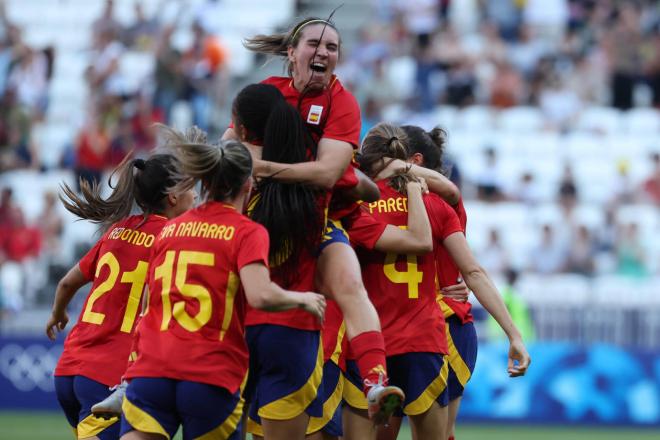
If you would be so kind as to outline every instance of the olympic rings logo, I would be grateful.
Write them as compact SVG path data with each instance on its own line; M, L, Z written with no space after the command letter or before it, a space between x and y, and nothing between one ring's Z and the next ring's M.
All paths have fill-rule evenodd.
M16 389L23 392L29 392L37 388L45 392L54 392L53 372L63 349L61 344L48 349L42 345L33 344L25 348L14 343L5 345L0 351L0 373L13 384Z

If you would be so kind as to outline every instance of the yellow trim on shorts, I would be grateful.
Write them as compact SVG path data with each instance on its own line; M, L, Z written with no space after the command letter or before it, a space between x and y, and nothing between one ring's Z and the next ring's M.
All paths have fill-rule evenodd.
M221 425L205 434L195 439L196 440L206 440L225 439L235 432L241 419L243 413L244 401L241 397L239 401L231 414L225 419Z
M170 436L167 432L154 417L132 403L125 397L122 403L122 411L123 415L131 426L136 430L143 432L163 435L169 440L170 440Z
M421 394L419 397L404 407L403 412L407 415L412 416L425 413L445 390L447 386L448 372L448 363L446 357L438 375L431 383Z
M250 434L262 437L264 437L264 434L262 426L250 417L248 415L247 419L246 428L246 432Z
M91 414L80 421L74 431L77 438L82 439L96 436L101 432L110 426L119 421L119 417L115 416L108 419L99 418Z
M334 349L333 354L329 359L337 365L339 365L339 358L342 352L342 345L343 339L345 335L346 330L345 321L342 321L342 323L338 330L336 345Z
M321 383L323 370L323 347L320 336L319 338L316 366L305 384L299 389L290 394L259 408L258 415L263 418L274 420L289 420L295 418L303 412L317 396L318 390Z
M347 238L345 239L349 239L349 236L347 232L343 227L343 226L340 221L331 219L326 220L334 225L334 227L342 232L342 234ZM333 229L327 226L327 222L326 225L325 232L322 238L322 242L332 239L331 232L332 234Z
M337 383L333 392L323 404L323 415L320 417L310 417L306 433L308 435L315 433L325 427L333 417L342 400L343 390L343 373L340 372L338 378Z
M350 406L356 409L367 410L368 408L368 403L365 394L352 382L347 378L342 376L344 379L343 396L343 400Z
M446 334L449 354L447 356L449 364L456 375L458 380L464 388L472 376L468 367L462 358L455 345L451 333L449 324L446 324Z

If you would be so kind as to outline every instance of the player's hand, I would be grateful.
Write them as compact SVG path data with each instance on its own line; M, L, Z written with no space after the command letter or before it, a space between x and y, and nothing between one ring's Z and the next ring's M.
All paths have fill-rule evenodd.
M392 159L384 156L383 160L386 165L377 175L374 180L380 180L389 178L397 174L404 172L407 168L406 162L400 159Z
M510 342L510 345L508 357L508 366L507 370L510 377L514 377L523 376L531 363L531 359L521 339L515 339Z
M300 305L301 308L317 317L320 323L323 323L326 307L326 300L324 296L320 294L311 292L306 292L303 296L303 300Z
M448 298L460 302L467 302L469 295L470 291L465 283L461 278L457 278L457 284L441 288L441 292L444 298Z
M46 333L49 339L55 340L58 333L64 330L69 320L69 318L65 310L60 313L53 312L50 318L47 323L46 328Z
M424 178L419 177L415 177L414 180L408 181L406 184L406 188L409 192L410 191L414 189L419 189L420 193L422 194L426 194L429 192L427 183L426 182Z

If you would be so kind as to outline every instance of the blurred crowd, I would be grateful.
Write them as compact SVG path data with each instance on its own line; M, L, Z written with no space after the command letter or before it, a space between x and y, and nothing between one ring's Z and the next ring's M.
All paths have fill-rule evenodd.
M345 61L340 75L358 95L374 120L378 119L378 110L402 98L410 109L428 112L441 103L461 107L477 103L501 109L521 105L538 106L543 112L550 127L567 130L580 109L589 105L609 105L625 111L640 102L660 107L660 4L654 0L401 0L372 0L374 20L363 28L356 47ZM413 84L397 84L397 76L390 73L405 61L415 66L404 77ZM403 90L403 96L397 96L392 90Z
M542 110L547 131L569 132L581 109L591 106L610 106L623 110L639 105L660 107L660 2L637 0L371 0L373 12L349 51L344 52L337 76L353 91L361 104L364 132L384 118L384 110L395 103L419 114L447 105L460 108L476 104L499 109L530 105ZM191 122L218 136L227 122L226 107L231 103L229 53L213 18L222 0L202 0L192 12L193 20L188 24L163 17L164 6L148 17L139 0L135 2L132 23L117 21L114 0L106 0L102 14L93 22L85 77L87 93L83 122L58 166L74 170L75 177L99 181L131 150L137 157L148 154L155 144L153 123L172 123L178 102L186 102ZM590 276L611 272L634 277L658 275L660 263L650 256L638 223L618 220L620 206L635 204L660 207L660 153L650 155L650 171L641 185L630 183L626 163L620 163L616 190L604 206L605 222L597 228L576 221L572 214L580 203L581 188L570 165L566 164L554 196L565 224L539 224L538 241L524 258L513 258L497 227L488 231L485 245L475 251L482 264L495 275L515 270L549 274L570 272ZM35 127L45 123L49 106L49 85L58 53L51 47L30 47L22 37L20 27L10 21L0 0L0 172L24 168L42 169L33 135ZM3 293L4 308L15 309L38 302L69 263L58 257L64 228L55 193L45 194L42 214L29 223L9 188L4 187L0 201L0 288L24 283L20 296ZM484 149L484 168L476 178L461 178L461 163L451 163L452 178L462 185L467 199L488 204L515 202L532 208L543 202L534 173L524 173L515 187L505 185L496 149ZM132 84L121 71L122 56L139 53L141 62L151 62L153 67L138 85ZM184 25L189 39L174 38ZM183 8L187 4L163 0L163 4Z

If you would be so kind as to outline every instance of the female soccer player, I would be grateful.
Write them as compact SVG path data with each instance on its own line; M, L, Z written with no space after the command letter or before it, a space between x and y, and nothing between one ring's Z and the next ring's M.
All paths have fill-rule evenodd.
M470 252L464 237L467 218L460 193L456 193L454 185L439 174L435 180L441 184L443 198L452 206L460 221L463 233L454 235L435 251L440 291L438 299L447 322L447 339L449 351L449 374L448 378L449 408L448 438L453 440L456 417L464 389L474 369L477 351L477 338L472 320L471 306L467 299L467 292L461 292L461 285L450 286L463 278L483 306L497 321L509 338L510 344L508 366L507 370L511 377L524 375L531 361L522 341L521 337L502 301L501 297L483 269L478 264ZM408 168L416 175L428 176L442 169L442 155L445 143L445 133L441 128L437 128L428 133L419 127L413 126L402 127L409 140L408 159L404 161L399 159L392 161L380 175L394 174Z
M248 150L238 141L222 141L217 145L209 145L199 129L191 129L185 136L169 131L170 143L181 163L184 174L201 183L206 202L166 224L155 242L149 279L150 303L138 331L137 358L125 374L130 381L123 404L122 439L172 438L181 424L184 439L200 438L237 439L243 403L240 395L248 372L248 351L244 333L244 321L247 304L259 309L281 311L299 308L310 314L311 319L322 320L326 301L319 293L286 291L271 281L268 266L269 241L266 229L242 215L252 186L252 161Z
M339 403L340 392L335 391L338 384L338 370L329 371L329 364L324 365L324 378L335 377L334 383L323 385L323 417L320 413L313 389L317 389L321 364L315 355L319 350L318 335L311 343L309 332L318 330L318 325L292 312L276 315L250 311L247 318L249 351L255 355L251 359L250 378L246 392L252 402L249 432L262 435L264 431L271 432L268 438L273 438L274 420L279 420L276 431L287 438L303 435L308 415L314 416L307 432L316 432L326 424ZM317 189L315 197L312 189L306 185L278 182L272 179L261 179L249 210L251 217L266 227L273 242L278 243L276 247L271 247L271 261L278 260L279 264L271 270L275 279L296 290L312 288L314 281L314 266L323 227L322 215L328 191ZM246 87L236 97L233 107L234 126L242 141L257 142L263 146L248 145L256 156L279 163L297 163L307 160L308 148L305 135L305 128L296 109L289 105L276 87L265 84L254 84ZM409 231L363 219L359 222L373 225L368 238L372 247L385 246L411 252L431 250L430 232L424 208L411 209ZM323 343L324 361L328 361L334 352L341 319L341 315L334 331L324 327ZM272 353L272 337L287 339L287 350L279 343L276 352ZM264 421L263 430L255 421ZM282 258L282 250L286 250L286 258ZM422 195L417 195L420 207ZM334 403L328 401L333 395Z
M78 438L115 439L119 437L118 417L102 420L91 416L91 405L110 395L109 387L118 383L126 367L129 357L133 331L147 274L150 252L156 236L169 218L173 218L192 206L195 196L192 190L170 191L171 187L178 181L177 160L171 155L157 154L146 160L126 158L117 168L118 180L110 197L104 200L100 195L100 187L81 181L82 198L64 183L61 198L66 208L77 216L100 224L107 229L99 241L59 282L56 292L52 314L46 326L46 334L54 341L57 331L62 331L70 320L65 309L77 291L92 280L92 289L86 300L78 322L67 337L62 355L54 372L57 397ZM134 201L141 208L142 214L130 216Z
M392 383L401 386L406 396L402 411L394 414L407 414L410 418L415 439L444 438L447 412L446 373L443 357L447 352L444 319L435 301L435 287L436 271L434 255L431 251L423 255L406 255L358 250L365 284L381 318L386 345L388 369ZM370 176L376 176L380 170L385 156L407 158L406 137L402 130L392 125L382 123L371 129L364 140L359 161L363 170ZM404 225L409 201L405 183L417 179L408 173L377 181L381 194L381 200L369 204L369 210L376 217L397 225ZM460 224L454 213L439 197L430 194L423 201L430 220L435 247L454 233L461 231ZM361 438L373 438L374 434L364 431ZM346 438L359 438L356 434Z
M360 125L359 108L355 99L333 74L339 57L340 41L338 32L332 21L307 17L284 34L259 35L247 40L246 47L253 51L287 58L290 77L270 77L263 82L277 87L288 102L296 107L317 143L316 160L293 164L281 164L270 161L255 161L255 172L258 177L269 177L286 182L300 182L317 185L326 189L335 189L328 227L331 232L326 239L318 260L318 281L322 291L329 293L342 310L346 324L346 331L362 376L366 380L364 389L369 401L369 413L378 423L387 420L389 413L384 408L390 408L403 399L399 389L387 386L384 345L377 313L370 301L361 279L358 261L338 221L346 215L346 203L340 198L340 192L353 192L359 181L350 164L359 141ZM223 138L236 138L235 130L230 127ZM368 200L377 199L375 191Z

